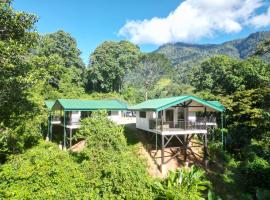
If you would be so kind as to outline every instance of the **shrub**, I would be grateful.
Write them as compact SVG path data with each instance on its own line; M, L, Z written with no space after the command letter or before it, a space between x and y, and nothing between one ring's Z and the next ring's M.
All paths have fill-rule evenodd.
M87 148L76 155L78 159L81 163L82 169L95 193L102 199L153 199L152 186L152 180L147 173L145 164L144 163L127 145L123 127L115 124L107 118L106 112L102 111L93 113L91 118L83 120L82 127L78 133L78 136L87 140Z
M250 159L242 163L241 168L242 175L245 177L246 188L250 190L255 190L255 187L268 188L270 188L270 166L268 162L262 158L255 155L253 159Z
M0 172L0 199L4 198L13 199L71 199L93 196L91 192L87 194L83 192L87 186L84 174L79 170L79 166L66 151L60 151L56 145L42 142L42 143L23 154L12 156L7 163L2 166Z
M157 182L155 187L158 193L158 195L157 199L190 199L194 200L203 199L203 195L202 192L206 190L210 184L211 183L206 180L204 171L193 166L189 169L185 169L185 168L179 170L175 172L171 171L170 172L167 178L160 182Z
M124 129L123 127L116 124L112 121L108 119L106 111L96 111L98 112L93 112L91 118L87 118L83 120L82 121L82 125L79 131L78 132L76 137L81 138L83 138L87 140L87 146L92 150L98 152L106 150L115 150L120 151L121 149L126 147L126 140L124 136Z

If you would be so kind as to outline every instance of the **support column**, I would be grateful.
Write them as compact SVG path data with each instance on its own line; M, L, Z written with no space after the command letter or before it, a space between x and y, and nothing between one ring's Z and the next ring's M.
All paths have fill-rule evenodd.
M155 126L156 132L155 130L156 134L156 145L155 143L156 150L156 154L157 152L157 141L158 127L158 116L159 112L156 112L156 128Z
M46 141L47 141L51 140L49 139L50 135L50 118L51 114L49 114L48 121L48 128L47 132Z
M66 150L66 113L64 109L64 122L63 126L64 124L64 129L63 142L63 150Z
M206 131L207 129L207 125L206 127L207 122L206 113L206 106L204 109L204 123Z
M52 131L53 127L52 120L52 115L50 115L50 131L49 140L52 141Z
M184 158L185 166L189 167L188 166L188 161L187 156L188 158L187 152L189 144L187 143L189 143L188 139L188 135L184 135Z
M221 140L222 144L222 150L224 150L224 138L223 125L223 111L221 114L221 132L222 136L221 134L222 138L222 142Z
M70 131L69 134L70 140L69 147L72 147L72 129L70 127Z
M187 128L187 119L188 117L187 112L187 108L188 107L184 106L184 130L188 129Z
M164 177L166 174L166 168L164 156L164 135L161 134L161 172Z
M207 132L204 136L204 161L205 167L208 167L208 145Z
M164 110L162 110L161 113L161 134L163 131L163 118Z

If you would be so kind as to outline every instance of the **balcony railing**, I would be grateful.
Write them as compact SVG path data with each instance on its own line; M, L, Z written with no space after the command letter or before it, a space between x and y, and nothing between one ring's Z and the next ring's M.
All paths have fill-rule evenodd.
M213 119L209 120L206 120L208 121L196 119L196 121L164 121L162 122L159 118L158 120L152 119L153 120L149 120L149 129L155 129L163 131L174 130L206 130L209 124L209 123L213 123L217 122Z

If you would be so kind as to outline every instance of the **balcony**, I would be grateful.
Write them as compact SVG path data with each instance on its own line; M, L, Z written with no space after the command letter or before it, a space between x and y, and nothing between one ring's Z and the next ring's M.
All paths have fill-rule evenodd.
M161 121L161 119L155 120L157 119L150 119L149 122L149 129L152 130L156 130L160 132L177 131L182 131L201 130L206 130L211 126L216 126L216 118L213 117L209 118L199 118L197 117L195 121L187 120L189 121L180 120L182 121Z

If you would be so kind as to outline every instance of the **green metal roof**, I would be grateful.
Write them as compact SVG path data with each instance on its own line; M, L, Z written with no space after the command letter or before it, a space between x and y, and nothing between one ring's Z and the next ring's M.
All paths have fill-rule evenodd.
M92 110L127 110L128 106L127 104L118 100L89 100L71 99L58 99L53 107L57 107L57 104L61 106L64 110L75 110L73 111L87 110L91 111Z
M55 100L46 100L45 103L46 106L49 111L51 111L52 108L55 103Z
M204 105L214 109L215 110L222 112L225 110L225 107L217 101L206 101L200 98L194 96L188 95L186 96L181 96L166 98L154 99L148 100L136 105L129 107L129 110L149 110L160 111L170 107L177 104L182 103L186 101L193 100Z

